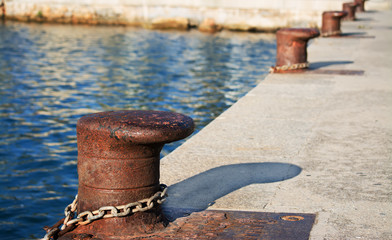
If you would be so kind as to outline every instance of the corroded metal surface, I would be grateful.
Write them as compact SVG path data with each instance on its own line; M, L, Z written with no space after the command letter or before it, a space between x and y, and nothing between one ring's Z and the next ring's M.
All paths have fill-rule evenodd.
M78 192L78 213L96 210L104 206L113 206L126 204L150 197L160 189L159 176L159 167L160 151L164 144L184 138L190 135L194 129L194 123L190 117L177 113L154 111L115 111L92 114L82 117L77 124L78 160L79 187ZM152 232L163 228L165 224L160 208L156 206L150 210L119 218L102 219L83 226L79 226L70 234L90 234L104 239L108 236L113 237L119 237ZM63 239L69 239L66 234Z
M277 54L276 67L278 68L282 66L289 66L293 65L307 62L307 42L312 38L318 37L320 34L318 30L313 28L284 28L276 32L277 44Z
M150 234L135 236L127 236L120 239L147 239L154 240L173 239L177 240L188 239L244 239L248 240L257 239L274 240L278 239L293 240L302 240L309 239L310 232L315 219L315 214L291 213L274 213L256 212L234 211L224 211L210 210L198 212L193 212L192 210L178 209L171 209L165 214L169 215L173 213L181 215L185 215L185 217L180 217L171 223L163 230ZM71 234L68 239L82 240L83 239L93 239L97 240L103 238L95 238L92 234Z
M90 131L89 136L101 139L108 141L112 138L116 144L118 139L121 142L127 142L135 144L167 143L182 139L188 136L193 132L194 124L190 117L176 113L160 111L138 111L140 110L126 111L115 111L96 113L87 115L79 119L77 126L78 136L84 133L79 131ZM77 147L86 147L82 141ZM109 148L110 141L102 147ZM85 149L83 148L78 148L78 151Z
M347 13L347 15L342 19L348 21L352 21L356 19L355 15L357 4L353 2L346 2L348 3L343 3L343 11L346 11Z
M348 13L344 11L326 11L328 12L323 12L322 17L322 25L321 32L323 36L333 36L340 35L341 33L341 18L345 17Z
M227 211L209 210L201 212L194 212L187 217L179 218L174 222L170 224L168 228L162 233L152 236L152 239L267 239L308 239L310 231L315 219L315 214L272 213L260 212L232 211ZM177 208L172 211L182 211ZM181 210L186 214L186 210Z

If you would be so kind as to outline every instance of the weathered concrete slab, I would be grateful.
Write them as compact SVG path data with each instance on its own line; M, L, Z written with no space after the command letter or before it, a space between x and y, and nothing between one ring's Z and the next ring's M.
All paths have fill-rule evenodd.
M308 49L310 63L321 69L353 69L366 71L360 76L321 74L275 74L271 75L228 110L179 148L162 160L161 181L169 185L169 196L166 207L238 210L269 212L313 213L318 215L311 233L311 239L391 239L392 233L392 68L392 11L358 13L359 21L343 23L342 32L363 32L376 38L319 38L314 40Z

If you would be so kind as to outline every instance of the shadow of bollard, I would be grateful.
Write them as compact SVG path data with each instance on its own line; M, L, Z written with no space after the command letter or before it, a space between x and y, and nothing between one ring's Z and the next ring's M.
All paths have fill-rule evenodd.
M266 162L264 163L247 163L227 165L214 168L194 176L176 184L169 186L168 191L169 196L163 208L176 208L191 209L188 213L204 210L213 204L218 199L234 191L251 184L260 184L277 182L289 179L299 175L302 169L296 165L285 163ZM166 214L170 221L182 216L180 211L173 211L173 213Z
M340 75L355 75L360 76L364 74L364 70L359 70L343 69L339 69L323 68L332 65L338 65L351 64L354 62L352 61L322 61L320 62L315 62L311 64L310 63L309 69L310 70L305 73L315 74L319 74Z
M329 66L334 65L343 65L355 63L352 61L320 61L318 62L312 62L309 67L310 70L314 70Z

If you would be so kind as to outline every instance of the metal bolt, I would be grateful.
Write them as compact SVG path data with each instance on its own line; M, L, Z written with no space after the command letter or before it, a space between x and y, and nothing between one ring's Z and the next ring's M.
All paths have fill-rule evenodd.
M354 21L355 19L355 13L357 5L356 3L352 2L346 2L348 3L343 3L343 11L346 11L348 14L342 19L345 20L350 21Z
M287 66L291 66L296 64L307 63L307 42L312 38L318 37L320 34L318 30L313 28L284 28L279 30L276 34L277 42L277 54L276 67Z
M86 211L92 211L105 206L114 206L126 204L150 197L160 189L159 176L159 170L160 152L164 144L185 138L194 131L194 123L190 117L177 113L157 111L113 111L91 114L80 118L77 124L78 162L79 185L78 194L78 213ZM123 217L110 218L97 220L87 225L79 226L71 232L64 235L62 239L71 239L82 234L90 234L97 238L104 239L122 238L126 236L137 236L163 229L165 225L160 207L155 205L151 210L140 212Z
M304 220L304 217L300 216L293 215L289 215L287 216L282 216L281 219L285 221L299 221Z
M327 11L322 13L322 26L321 33L322 31L322 36L337 36L341 34L341 18L345 17L348 13L344 11Z

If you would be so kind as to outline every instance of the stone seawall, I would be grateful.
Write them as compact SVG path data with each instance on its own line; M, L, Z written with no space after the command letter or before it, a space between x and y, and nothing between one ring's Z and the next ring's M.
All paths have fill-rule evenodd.
M168 0L164 1L150 0L114 0L109 2L101 0L94 1L88 0L81 0L77 1L67 0L5 0L6 19L22 21L87 24L124 25L142 26L148 28L166 28L187 29L191 27L197 27L207 20L207 24L213 25L218 29L224 28L229 30L252 31L273 31L282 27L317 27L321 25L321 15L324 10L340 10L342 5L346 0L277 0L273 1L261 0L257 1L251 0L236 1L232 0L221 1L217 0L201 0L197 1L187 0ZM375 0L368 2L385 2L390 3L386 0Z

